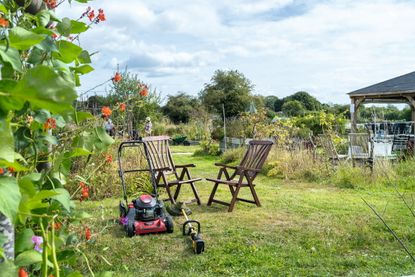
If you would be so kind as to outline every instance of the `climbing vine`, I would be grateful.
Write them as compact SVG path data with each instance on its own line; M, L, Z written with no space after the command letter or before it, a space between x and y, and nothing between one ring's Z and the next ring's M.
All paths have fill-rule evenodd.
M76 87L80 85L80 76L93 70L90 53L79 45L79 37L94 25L106 20L104 10L87 7L78 19L58 18L54 12L63 1L49 0L45 1L3 0L0 4L0 63L1 67L0 96L0 213L15 231L16 236L14 247L8 242L12 238L1 235L0 240L0 272L6 276L15 276L18 270L20 277L29 274L45 276L78 276L82 274L73 270L72 264L77 262L77 257L87 258L84 254L80 255L80 243L87 243L91 237L91 230L85 227L85 236L80 237L70 232L72 225L86 217L85 213L74 213L74 198L88 198L87 182L80 175L80 194L70 195L65 187L74 159L83 159L87 164L91 155L104 153L113 140L90 113L77 111L72 105L77 98ZM87 0L77 0L86 4Z

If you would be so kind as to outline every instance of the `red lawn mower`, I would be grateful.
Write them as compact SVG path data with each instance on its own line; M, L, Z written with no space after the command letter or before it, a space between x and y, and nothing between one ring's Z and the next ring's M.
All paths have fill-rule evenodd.
M154 177L148 157L143 152L145 147L141 140L136 140L134 141L127 141L120 144L118 151L118 161L119 169L118 171L121 181L125 203L120 201L119 207L120 211L120 224L124 225L125 231L128 237L131 237L135 235L142 235L152 233L173 233L173 221L171 216L166 211L163 202L158 199L158 192L154 181ZM149 170L152 186L153 184L153 194L144 194L129 202L127 196L125 178L125 173L144 172ZM122 156L125 149L133 147L139 149L139 151L146 159L149 169L132 169L124 170L122 163Z

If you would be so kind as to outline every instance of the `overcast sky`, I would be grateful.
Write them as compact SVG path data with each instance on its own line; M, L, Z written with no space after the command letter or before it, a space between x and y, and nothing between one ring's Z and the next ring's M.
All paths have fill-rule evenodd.
M196 95L211 78L216 69L238 69L255 85L255 94L283 97L304 89L325 103L350 103L345 93L415 70L415 1L395 0L259 0L255 1L241 0L206 1L200 0L154 0L150 1L130 0L96 0L85 5L74 2L71 9L62 6L56 10L59 15L77 19L88 5L95 9L104 8L107 20L95 26L80 37L81 46L91 52L99 51L92 61L95 71L83 77L80 93L110 78L119 66L139 75L143 81L158 89L163 97L183 91ZM101 87L95 93L102 94L105 88Z

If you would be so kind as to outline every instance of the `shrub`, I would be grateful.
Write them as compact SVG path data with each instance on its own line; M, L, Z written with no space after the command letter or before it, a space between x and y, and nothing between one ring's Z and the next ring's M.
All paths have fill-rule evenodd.
M217 156L220 154L220 150L218 144L214 143L211 141L210 141L204 140L206 141L201 141L200 146L201 148L195 151L193 155L196 156L204 156L206 155Z
M221 159L220 161L225 164L228 164L236 162L241 160L244 154L246 149L244 147L240 147L238 148L230 149L226 151L222 154Z

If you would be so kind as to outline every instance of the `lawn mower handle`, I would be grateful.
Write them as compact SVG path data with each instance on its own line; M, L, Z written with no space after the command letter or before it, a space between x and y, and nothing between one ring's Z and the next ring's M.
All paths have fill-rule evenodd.
M123 195L125 202L126 200L126 205L128 205L128 201L127 197L126 186L124 177L124 173L132 172L145 171L149 171L150 173L151 182L153 186L153 193L156 198L158 197L158 193L155 180L154 172L147 154L147 149L141 138L138 140L134 140L121 142L118 149L117 157L119 169L118 172L120 179L121 177L121 182L123 191ZM140 148L140 151L146 159L149 169L125 170L123 170L121 161L122 153L123 148L132 147L137 147L141 144L142 144L144 149L144 154Z

